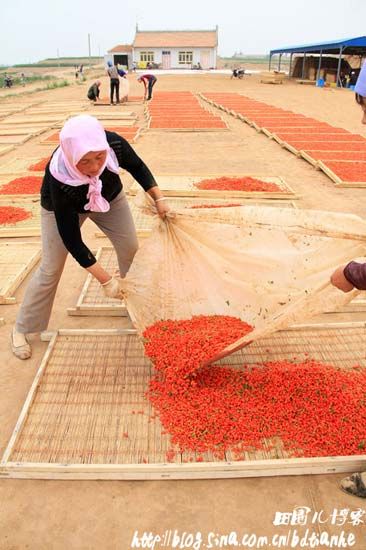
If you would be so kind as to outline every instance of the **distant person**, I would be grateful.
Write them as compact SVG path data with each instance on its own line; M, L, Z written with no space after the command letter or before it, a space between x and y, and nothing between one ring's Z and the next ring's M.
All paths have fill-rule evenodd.
M234 68L232 71L231 79L234 78L242 79L245 74L245 69L243 68Z
M7 88L11 88L13 84L13 80L11 76L6 73L5 72L4 79L4 87Z
M355 86L360 73L360 69L352 69L349 74L349 85L351 86Z
M20 75L20 84L24 87L26 83L25 75L26 74L22 73Z
M347 77L343 71L340 74L339 78L341 86L342 87L346 87L347 85Z
M102 81L98 80L94 82L90 87L87 94L88 99L94 102L95 104L98 100L99 101L100 90L101 82Z
M114 98L114 94L116 97L116 104L120 104L119 91L120 83L119 79L119 75L117 67L110 61L108 61L108 66L107 73L110 78L110 104L112 105L114 104L113 100Z
M144 84L144 100L151 100L152 96L152 91L157 79L153 74L149 73L150 74L145 74L138 77L137 81Z
M136 72L137 65L135 61L133 61L132 66L132 71L135 72Z

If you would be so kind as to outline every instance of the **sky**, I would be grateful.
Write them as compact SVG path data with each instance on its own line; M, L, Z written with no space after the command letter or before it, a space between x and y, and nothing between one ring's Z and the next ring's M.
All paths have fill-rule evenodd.
M219 28L218 55L229 56L240 51L244 54L267 54L269 50L288 45L327 41L342 38L366 35L366 0L244 0L206 1L188 0L178 2L163 0L110 0L105 4L99 0L30 0L5 0L0 9L1 33L0 64L31 63L50 57L88 56L88 35L90 35L91 55L102 55L117 44L132 43L137 22L140 30L201 30Z

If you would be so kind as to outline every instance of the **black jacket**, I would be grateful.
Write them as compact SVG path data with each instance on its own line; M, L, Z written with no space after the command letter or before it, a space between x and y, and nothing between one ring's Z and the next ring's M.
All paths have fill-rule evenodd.
M82 240L79 224L79 214L86 213L84 206L88 201L87 196L89 186L87 184L74 187L61 183L51 175L48 162L45 172L41 189L41 206L49 211L54 211L58 230L65 246L82 267L89 267L95 263L96 259ZM148 168L125 139L115 133L106 131L107 140L117 157L119 166L129 172L145 191L157 185L152 174ZM122 191L122 183L120 177L106 168L100 176L102 183L102 195L109 203Z

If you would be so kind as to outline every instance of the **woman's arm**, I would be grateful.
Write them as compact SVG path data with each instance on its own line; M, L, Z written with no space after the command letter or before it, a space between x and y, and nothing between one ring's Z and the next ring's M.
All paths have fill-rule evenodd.
M170 209L150 170L126 140L117 134L107 133L109 144L113 149L117 157L120 167L128 171L142 187L154 200L159 216L163 218Z
M92 274L94 278L95 278L100 282L98 283L104 284L111 280L112 276L96 261L94 264L89 267L84 268L88 271L88 272Z
M56 222L59 234L66 248L79 264L90 273L102 284L111 279L111 275L106 272L100 265L88 247L83 243L79 222L79 214L73 205L72 199L60 188L56 184L51 187L52 200Z

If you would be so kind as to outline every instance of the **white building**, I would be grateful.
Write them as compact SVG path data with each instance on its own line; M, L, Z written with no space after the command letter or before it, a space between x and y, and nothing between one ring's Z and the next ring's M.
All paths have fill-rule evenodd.
M218 41L218 27L214 30L201 30L193 31L189 30L181 31L140 31L136 25L136 32L132 47L133 61L139 66L144 69L147 63L151 63L163 69L173 69L198 67L198 63L204 69L216 68L217 51Z
M132 51L132 45L121 44L123 45L118 45L113 48L107 52L108 53L104 55L104 59L106 66L109 61L116 65L119 65L128 69L132 68L132 60L133 56Z

